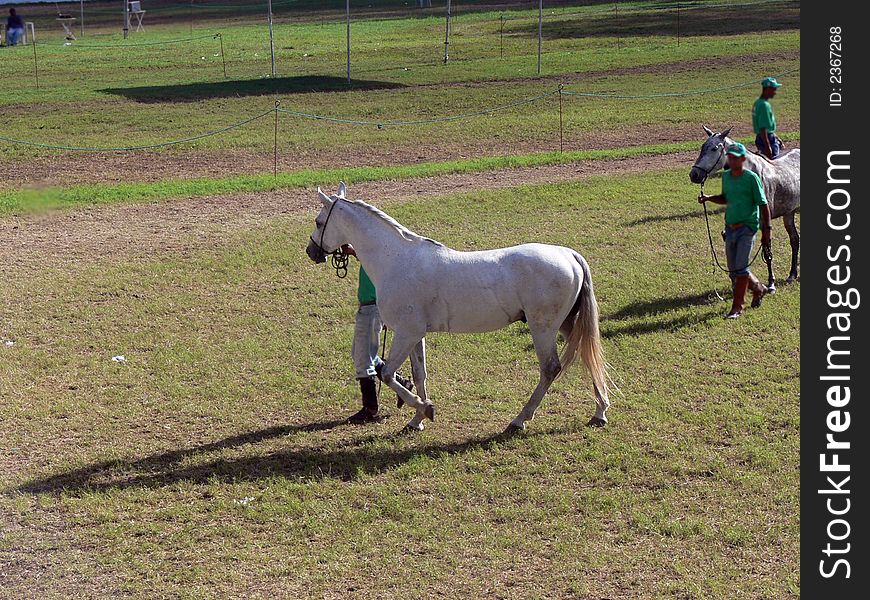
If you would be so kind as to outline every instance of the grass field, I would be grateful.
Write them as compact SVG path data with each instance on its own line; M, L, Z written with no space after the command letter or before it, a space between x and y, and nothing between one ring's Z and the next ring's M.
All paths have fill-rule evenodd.
M451 63L443 65L442 17L361 20L354 27L354 81L349 91L345 82L344 23L278 23L275 27L278 76L271 79L268 46L262 25L242 22L224 30L213 25L190 34L182 23L149 29L125 43L150 45L125 47L115 28L64 46L59 35L39 39L40 88L34 86L31 47L4 48L4 67L19 85L0 90L0 110L7 119L0 135L49 145L111 147L160 143L210 132L273 108L277 98L284 109L362 121L429 119L472 112L551 92L563 83L568 90L643 95L708 89L758 80L767 75L793 71L799 64L799 35L795 29L778 29L761 34L734 26L726 8L691 11L723 25L723 35L686 35L678 46L673 37L622 33L609 21L597 6L549 17L542 78L536 77L534 11L513 11L503 59L499 50L499 11L465 14L454 24ZM350 164L371 155L384 162L410 162L473 153L504 154L507 148L558 149L559 122L557 97L527 107L480 118L408 127L351 126L283 116L279 125L279 152L293 169L337 159ZM717 94L649 100L566 99L564 126L569 149L599 144L616 147L643 140L695 139L700 117L723 127L746 121L747 88ZM275 125L267 119L236 132L168 148L165 153L182 157L198 151L272 153ZM789 90L778 99L777 108L782 130L799 130L799 78L796 73L784 78ZM46 151L0 143L0 155L14 170L20 160ZM757 17L761 29L773 20L797 28L799 9L779 9ZM228 78L223 75L217 31L222 33ZM63 170L65 161L79 158L59 151L53 168ZM173 44L168 41L191 38L195 41Z
M50 7L30 8L39 35L40 89L31 86L33 46L0 49L6 85L0 87L0 135L51 145L100 146L146 145L213 131L279 105L285 109L364 121L416 120L472 112L557 90L645 96L634 100L563 96L565 153L559 151L559 96L475 118L412 126L338 124L279 115L278 176L273 175L274 113L234 131L167 148L133 152L82 152L0 143L0 170L9 174L0 195L0 449L0 598L445 598L714 599L799 597L800 284L785 286L739 320L726 322L728 279L711 271L705 224L687 173L707 124L749 141L749 109L758 89L732 86L785 72L774 108L788 146L800 145L799 3L787 2L730 6L711 0L682 11L678 45L672 3L627 3L580 6L554 2L544 21L543 76L535 75L536 15L531 3L464 2L456 10L449 65L443 65L443 7L416 13L399 1L354 3L354 83L344 84L342 2L275 2L278 78L272 79L260 8L231 1L208 8L153 0L144 32L120 40L115 3L96 4L86 37L65 47ZM537 364L525 324L488 334L427 336L430 390L439 418L418 435L396 435L411 415L384 392L385 424L355 427L342 422L360 403L350 360L356 272L341 280L303 254L316 212L315 185L333 189L339 178L414 230L462 250L536 241L573 246L589 260L600 308L605 351L618 387L605 429L583 427L595 409L590 385L580 369L554 386L525 434L502 435L537 382ZM781 278L789 253L787 237L776 222L773 249ZM223 75L216 32L222 32L228 77ZM667 96L722 87L716 93ZM715 237L723 216L710 216ZM504 58L498 34L504 14Z
M6 461L3 512L12 518L0 547L12 558L12 591L30 574L30 585L120 593L192 597L240 594L377 597L489 596L498 597L788 597L797 594L799 287L787 287L736 324L721 319L726 304L709 299L724 277L710 277L701 221L682 171L445 197L397 206L389 212L419 231L462 249L538 240L574 246L589 259L602 311L606 351L622 393L614 398L611 425L600 431L582 427L594 408L588 383L578 374L556 387L527 434L506 440L498 436L534 385L536 365L524 325L481 336L430 335L431 388L442 417L418 437L395 437L407 415L395 416L382 425L356 429L337 423L358 402L348 358L353 310L353 277L339 281L302 254L314 213L276 220L183 259L172 254L134 263L105 260L10 283L5 289L13 350L0 353L0 386ZM786 245L778 231L776 253L784 256Z

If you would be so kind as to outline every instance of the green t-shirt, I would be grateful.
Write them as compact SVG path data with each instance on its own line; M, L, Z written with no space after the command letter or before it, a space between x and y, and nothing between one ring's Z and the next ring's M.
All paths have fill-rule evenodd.
M374 302L376 302L376 292L375 287L364 269L360 265L359 275L358 298L360 304L364 304Z
M760 133L761 129L766 129L768 133L772 133L776 131L776 122L772 107L769 101L760 96L754 103L752 113L752 122L754 131L756 135Z
M745 168L739 176L735 177L730 170L724 170L722 177L722 194L726 199L725 221L726 225L743 224L748 226L754 231L758 231L760 218L759 207L767 204L766 198L760 177L755 173Z

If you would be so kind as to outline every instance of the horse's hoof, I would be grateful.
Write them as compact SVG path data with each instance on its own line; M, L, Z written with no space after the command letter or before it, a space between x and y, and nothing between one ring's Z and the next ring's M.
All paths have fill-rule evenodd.
M420 426L416 427L410 424L408 424L400 430L399 434L405 435L414 434L418 433L424 429L421 423Z
M504 432L507 435L512 435L524 432L525 430L525 425L517 425L511 422L507 427Z
M435 418L436 409L434 404L427 404L424 410L425 417L434 422Z
M587 424L587 427L603 427L606 425L607 421L603 419L593 416Z
M785 282L786 284L790 284L794 283L797 279L797 276L789 276Z
M767 286L767 290L766 295L770 295L775 294L777 288L776 288L774 284L770 284ZM788 281L785 283L789 283Z

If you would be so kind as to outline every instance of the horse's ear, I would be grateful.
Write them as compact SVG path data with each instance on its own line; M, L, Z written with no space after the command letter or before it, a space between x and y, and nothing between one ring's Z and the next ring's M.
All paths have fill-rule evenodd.
M320 187L318 187L317 190L320 201L326 206L331 206L332 202L331 198L322 191Z
M703 125L703 130L707 133L708 137L711 137L716 134L709 128L705 125Z
M346 185L343 181L339 183L338 194L337 192L338 197L342 199L346 199L347 187Z
M729 135L732 129L732 127L730 127L724 131L720 134L723 139Z

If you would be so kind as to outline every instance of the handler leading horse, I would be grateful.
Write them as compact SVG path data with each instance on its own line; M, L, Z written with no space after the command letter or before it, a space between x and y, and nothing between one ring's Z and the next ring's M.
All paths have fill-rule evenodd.
M522 430L534 414L550 385L569 368L579 353L592 378L598 407L588 425L603 426L607 420L605 413L608 407L608 379L599 335L598 308L586 259L570 248L541 244L529 244L487 251L460 252L412 232L375 207L361 201L348 200L343 182L336 195L328 196L317 189L322 206L306 251L314 263L321 263L349 242L377 289L379 309L383 322L395 332L389 355L381 374L383 381L417 412L405 430L422 430L425 417L434 420L435 409L426 392L425 335L431 331L460 332L483 332L497 330L522 319L528 323L540 366L540 380L527 404L508 426L508 431ZM410 355L418 396L398 384L393 374ZM560 331L567 339L561 357L557 354L556 337Z
M798 276L798 255L800 243L799 233L795 223L795 216L800 208L800 149L794 149L772 161L763 156L751 153L747 153L745 167L756 173L761 179L770 209L772 219L782 217L784 226L789 236L792 250L791 269L786 283L792 283ZM735 141L728 137L731 128L717 134L704 125L708 138L702 146L698 157L690 172L690 180L697 184L703 184L709 176L721 170L726 164L725 149ZM768 265L769 276L768 285L772 293L775 289L775 279L771 261Z

